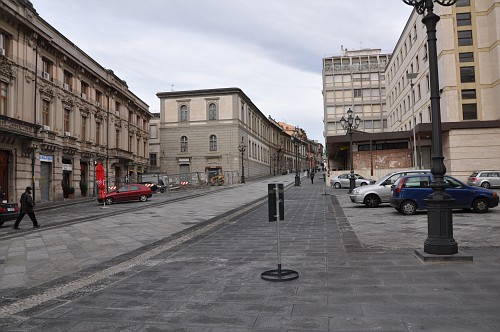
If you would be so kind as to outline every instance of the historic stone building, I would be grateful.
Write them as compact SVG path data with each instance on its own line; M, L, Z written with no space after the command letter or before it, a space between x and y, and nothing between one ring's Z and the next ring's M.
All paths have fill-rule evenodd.
M109 185L117 184L144 171L148 164L149 121L151 117L146 104L129 90L127 84L109 69L104 68L39 16L30 1L22 0L2 0L0 8L0 80L1 88L0 111L0 184L6 191L10 201L16 201L26 186L34 187L35 201L53 201L71 195L72 188L76 188L75 197L82 194L80 187L87 188L87 196L94 193L94 171L96 161L102 161L109 178Z
M295 171L295 145L290 135L273 119L264 115L244 92L238 88L222 88L201 90L162 92L156 94L160 100L160 172L167 174L172 178L179 174L181 179L189 174L195 174L203 180L203 176L210 177L221 173L228 179L240 179L243 167L245 178L255 178ZM302 139L299 149L303 165L306 166L307 148L306 141Z

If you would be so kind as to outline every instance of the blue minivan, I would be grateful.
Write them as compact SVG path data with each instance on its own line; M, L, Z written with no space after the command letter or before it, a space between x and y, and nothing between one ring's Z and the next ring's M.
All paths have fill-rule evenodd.
M403 214L408 215L414 214L419 210L423 210L427 209L427 204L426 199L432 192L430 185L432 178L432 174L422 174L400 177L391 188L390 205ZM491 208L499 205L499 197L497 193L491 190L478 187L472 187L450 176L445 175L444 179L447 184L445 192L451 196L454 200L452 209L472 209L478 213L486 213Z

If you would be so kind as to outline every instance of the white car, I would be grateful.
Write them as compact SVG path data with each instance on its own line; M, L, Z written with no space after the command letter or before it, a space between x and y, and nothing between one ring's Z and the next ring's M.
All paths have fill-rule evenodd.
M373 184L355 188L350 195L350 198L353 203L362 204L366 205L368 207L378 207L382 203L388 203L391 196L391 187L400 177L415 174L423 174L430 173L430 170L405 170L396 172L390 173L378 180Z
M332 187L337 188L335 189L345 188L349 188L350 186L350 173L344 173L346 174L341 174L331 179L330 183ZM367 185L371 183L374 183L375 181L371 179L367 179L362 176L358 174L354 174L355 182L355 187L357 187Z

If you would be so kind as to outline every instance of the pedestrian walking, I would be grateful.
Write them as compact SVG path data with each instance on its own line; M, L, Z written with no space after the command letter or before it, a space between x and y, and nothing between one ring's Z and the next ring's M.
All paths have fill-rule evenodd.
M32 188L27 186L25 191L21 196L20 200L21 206L20 213L15 222L13 229L19 229L19 224L26 214L29 216L33 224L33 228L38 228L39 226L34 211L34 205L35 205L32 198L31 193Z
M314 175L315 177L315 172L311 172L310 175L311 182L313 185Z
M3 191L1 185L0 187L0 202L3 201L5 194Z

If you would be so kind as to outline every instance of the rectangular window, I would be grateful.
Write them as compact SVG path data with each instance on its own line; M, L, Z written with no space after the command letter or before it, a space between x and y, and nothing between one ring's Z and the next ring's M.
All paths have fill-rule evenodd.
M466 83L475 82L475 71L473 66L469 66L465 67L460 67L460 78L462 83Z
M100 142L101 130L101 124L100 122L96 122L96 137L95 141L96 145L99 145L101 141Z
M96 97L95 96L96 100L96 105L97 107L101 107L102 103L102 92L98 90L95 91Z
M464 120L476 120L477 118L477 104L475 103L471 104L464 104L462 105L463 117Z
M47 80L52 81L53 73L53 66L52 62L48 59L46 58L42 58L42 78Z
M463 7L470 6L470 0L457 0L456 5L458 7Z
M363 96L362 95L362 90L360 89L355 89L353 90L354 96L354 98L359 97Z
M8 95L8 84L5 82L1 81L1 86L0 105L0 114L3 115L7 115Z
M81 84L81 97L86 100L89 92L89 85L85 82L82 81Z
M150 166L157 166L157 154L155 153L150 153L149 156L150 162Z
M457 22L457 26L470 26L471 24L471 13L458 13L456 14Z
M3 33L0 30L0 56L6 56L7 54L7 43L8 39L7 35Z
M474 89L463 89L465 90L461 90L461 93L462 99L476 99L476 90Z
M157 138L157 125L150 125L150 138L153 139Z
M118 150L120 147L120 131L118 130L116 130L115 137L115 146Z
M133 112L131 111L129 111L128 120L129 123L132 123L133 119Z
M72 91L72 85L73 75L70 73L66 71L64 71L63 84L63 89L67 91Z
M472 52L465 52L463 53L459 53L459 62L473 62L474 60L474 53Z
M128 151L131 151L132 147L132 136L129 135L128 144Z
M42 103L42 125L49 125L49 116L50 102L47 100L43 100Z
M64 113L63 126L64 132L70 132L70 123L71 111L67 109L64 109Z
M466 46L471 45L473 44L472 37L472 31L470 30L466 30L462 31L459 31L457 32L458 36L458 45L461 46Z
M87 127L87 118L86 116L82 116L81 119L81 139L82 141L86 141L87 137L86 135Z

